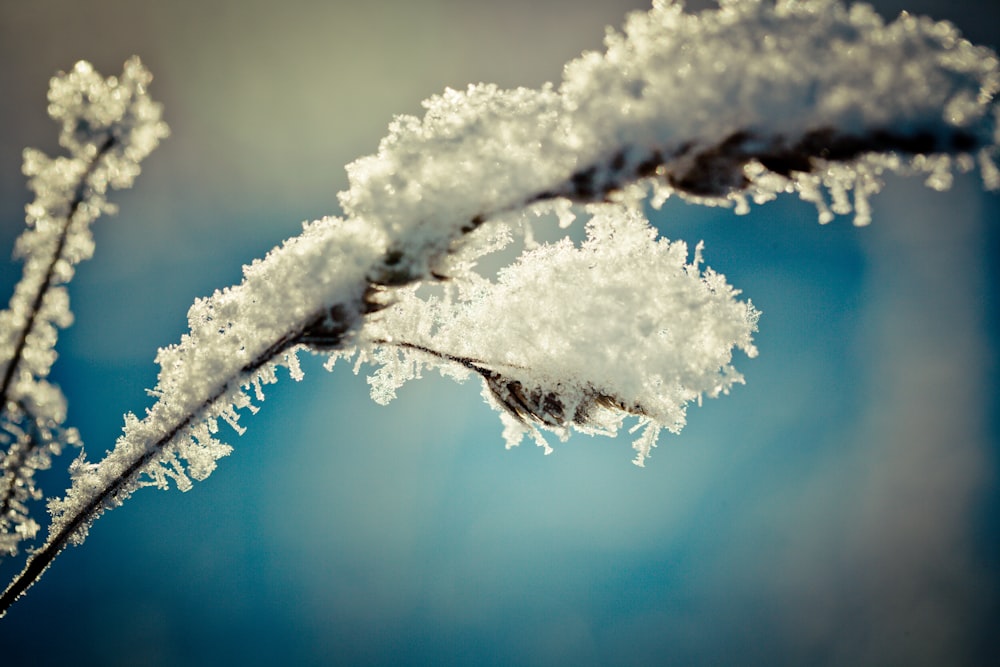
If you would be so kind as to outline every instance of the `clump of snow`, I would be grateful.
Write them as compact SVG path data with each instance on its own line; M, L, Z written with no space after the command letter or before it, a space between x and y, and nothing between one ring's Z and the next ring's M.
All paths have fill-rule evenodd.
M595 207L587 226L587 238L578 248L568 239L534 248L500 273L496 281L481 279L454 286L444 297L421 299L414 288L400 294L398 304L371 319L362 337L375 347L361 356L381 365L372 378L372 396L381 403L390 400L401 383L419 376L422 367L443 367L460 377L474 371L482 378L486 399L502 413L508 446L516 445L526 433L548 449L538 429L549 429L565 440L571 427L590 433L616 433L626 415L635 415L650 431L636 442L637 463L642 464L661 427L677 433L684 425L686 404L703 396L716 397L744 379L731 363L734 348L755 357L752 339L759 313L715 272L702 266L700 243L689 262L687 244L656 238L656 232L639 212L612 205Z
M878 189L881 170L923 170L929 165L908 160L868 160L867 154L980 153L986 185L994 184L998 112L993 100L1000 87L1000 68L994 52L963 40L951 24L905 15L887 24L866 4L846 7L835 0L778 1L738 0L697 15L686 14L679 2L657 1L650 12L631 14L622 33L608 32L606 53L588 53L569 63L559 87L506 90L483 84L429 98L424 117L398 116L377 153L348 165L350 188L339 196L346 214L383 227L405 252L409 276L425 274L428 254L441 251L471 223L555 194L586 202L615 198L635 179L649 177L662 198L675 192L699 202L730 204L771 199L776 193L796 191L817 204L822 222L834 212L856 211L859 224L867 221L867 197ZM826 204L823 189L836 201Z

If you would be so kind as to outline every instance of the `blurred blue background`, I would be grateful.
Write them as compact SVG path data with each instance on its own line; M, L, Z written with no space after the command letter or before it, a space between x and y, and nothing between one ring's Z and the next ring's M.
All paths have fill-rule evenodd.
M576 436L547 457L531 444L505 452L498 422L472 382L459 386L432 376L407 386L388 408L370 402L365 381L341 365L331 375L310 359L304 382L280 381L217 472L186 494L145 490L96 523L84 547L69 549L0 623L0 664L42 666L426 664L649 665L933 665L988 664L997 654L1000 488L998 484L997 261L1000 238L1000 196L982 193L977 175L968 175L943 194L894 178L874 201L874 225L859 229L843 218L821 228L810 205L788 198L741 216L671 201L653 219L667 237L706 242L705 257L762 310L757 360L737 359L748 384L691 412L681 435L664 437L644 470L631 466L629 442ZM134 189L115 196L121 214L96 223L97 251L70 287L77 323L62 335L54 373L92 458L113 445L126 410L142 413L155 380L155 349L179 340L191 301L240 279L240 267L299 229L301 221L339 212L334 194L347 185L342 165L375 149L394 113L419 113L422 98L477 81L532 86L559 79L562 64L585 49L600 48L604 25L620 25L626 10L646 8L640 0L169 2L38 0L0 3L0 247L7 254L23 224L24 187L19 154L26 145L56 152L56 129L44 114L48 78L84 58L109 75L133 52L146 61L173 134L150 158ZM952 20L974 41L1000 47L998 2L876 2L887 18L904 9ZM9 294L21 266L2 263L0 283ZM64 479L53 473L46 480L57 493Z

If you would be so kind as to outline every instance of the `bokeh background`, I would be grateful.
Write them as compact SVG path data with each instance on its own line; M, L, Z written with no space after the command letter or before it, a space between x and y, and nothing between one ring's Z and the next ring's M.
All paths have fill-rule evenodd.
M0 664L42 666L427 664L650 665L960 665L987 664L997 656L999 561L997 262L1000 240L1000 196L983 193L975 173L942 194L896 178L874 202L874 225L859 229L843 218L821 228L810 205L783 199L745 217L671 201L652 218L667 237L706 242L705 258L762 309L757 360L740 360L748 385L692 411L683 434L664 438L644 470L631 466L629 440L576 437L547 457L531 444L505 452L498 421L472 382L460 386L433 376L407 386L388 408L371 403L364 378L339 365L332 375L310 360L304 382L280 381L218 471L187 494L144 490L96 524L84 547L70 549L0 624ZM0 8L0 247L7 254L23 224L24 187L19 154L26 145L57 152L55 126L44 114L48 78L84 58L111 75L131 53L140 55L155 75L152 89L174 133L148 160L134 189L115 196L121 214L96 223L97 251L70 287L77 323L62 335L54 373L92 458L113 445L126 410L142 413L155 380L155 349L179 340L191 301L240 279L240 267L299 230L301 221L339 212L335 196L347 184L342 165L375 149L394 113L417 113L425 96L478 81L530 86L559 79L563 62L600 46L605 27L648 5L641 0L431 0L346 2L2 0ZM904 9L952 20L974 41L1000 48L1000 9L996 1L886 0L875 5L888 18ZM19 264L3 262L0 281L7 294L19 275ZM55 493L64 482L56 472L46 478Z

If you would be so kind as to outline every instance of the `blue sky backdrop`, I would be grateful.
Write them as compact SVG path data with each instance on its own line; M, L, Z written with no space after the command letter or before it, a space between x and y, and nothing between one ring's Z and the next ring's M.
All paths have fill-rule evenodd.
M748 384L691 412L681 435L664 437L644 470L631 466L629 442L576 436L547 457L529 443L505 452L498 422L472 382L460 386L433 376L407 386L388 408L370 402L365 381L341 364L331 375L310 359L303 382L280 381L217 471L187 494L144 490L96 523L84 547L69 549L0 624L0 665L134 666L395 664L682 665L984 664L997 653L1000 496L998 481L997 258L1000 245L1000 201L969 174L943 194L897 178L874 201L874 225L859 229L843 218L821 228L811 205L785 198L741 217L672 200L652 218L666 237L706 242L705 258L760 308L759 358L737 360ZM600 48L605 24L620 25L626 10L646 8L641 0L282 2L159 2L38 0L0 3L0 248L9 253L29 197L19 165L25 145L56 152L56 129L44 113L48 77L84 58L111 75L134 53L154 72L153 93L174 133L148 160L134 189L116 196L121 214L96 223L97 256L81 268L70 290L77 323L61 336L54 373L92 458L112 446L126 410L142 413L155 380L155 349L179 340L191 301L240 279L240 267L299 229L301 221L335 213L347 161L374 151L394 113L419 113L422 98L476 81L532 86L559 78L562 64L586 49ZM876 2L888 18L905 9L953 20L972 40L1000 48L1000 14L996 2ZM9 294L20 265L2 263L0 283ZM65 482L52 474L53 493Z

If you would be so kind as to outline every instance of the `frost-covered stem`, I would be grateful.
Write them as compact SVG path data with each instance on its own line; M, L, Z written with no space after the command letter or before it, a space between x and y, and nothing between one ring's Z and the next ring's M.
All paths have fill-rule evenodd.
M202 412L238 384L243 375L249 375L260 368L282 351L294 345L302 334L300 329L277 341L262 354L241 369L241 374L221 384L215 392L205 399L201 410L190 413L177 423L99 492L75 515L63 527L59 532L48 539L45 545L30 557L21 573L12 581L0 597L0 617L4 616L12 603L39 578L53 560L70 542L71 536L96 515L107 502L112 499L125 487L176 437L200 418Z
M401 341L393 341L377 339L371 342L377 345L383 345L412 350L426 354L436 358L456 363L470 370L480 374L490 371L483 362L468 357L456 356L444 352L438 351L422 345Z
M0 597L0 616L4 615L12 603L39 578L52 561L69 543L71 536L110 499L112 498L132 479L179 433L197 419L199 413L192 413L180 422L136 460L114 480L101 491L72 519L54 536L49 539L43 548L33 554L26 564L25 568L12 582ZM216 394L206 401L206 407L224 394L229 385L223 385Z
M29 312L28 317L16 343L14 352L6 367L3 378L0 382L0 412L6 412L8 391L16 372L47 292L51 286L57 264L62 258L74 217L80 206L85 200L88 181L102 158L111 150L115 143L114 137L109 136L101 145L89 163L77 186L55 249L48 265L44 276L40 282Z
M379 323L365 316L398 302L384 319L406 312L407 285L445 275L459 240L492 218L546 200L564 198L583 203L622 200L617 214L588 224L588 239L578 252L565 247L529 256L520 273L490 292L483 309L440 309L460 331L445 342L396 346L480 373L503 416L566 433L566 425L596 417L596 431L616 432L623 413L637 416L648 427L635 445L640 465L661 429L680 430L688 401L721 393L743 378L730 363L734 346L752 356L756 313L721 276L686 262L686 245L658 241L638 209L649 190L631 187L638 180L654 184L654 201L673 192L707 203L765 201L790 190L817 204L822 221L852 210L846 194L853 189L858 223L868 219L867 201L883 168L930 173L932 183L943 183L955 155L959 169L971 168L977 149L986 187L1000 187L996 165L1000 66L994 53L961 40L952 27L903 16L889 26L863 4L848 10L834 0L733 0L699 17L685 15L679 3L657 0L649 14L632 14L622 34L607 34L607 54L587 54L567 65L561 86L505 91L485 84L428 99L425 118L397 117L376 154L348 165L350 189L339 196L346 219L318 220L263 260L245 268L243 283L196 302L189 313L190 333L160 354L159 400L141 421L130 415L117 446L98 464L78 460L66 498L52 500L50 536L0 598L0 615L32 584L67 544L81 541L91 521L142 485L167 486L168 476L183 488L208 474L229 449L210 436L220 417L235 425L239 408L255 408L243 388L273 378L270 361L300 345L332 353L352 347L363 357L391 335L438 334L448 326L401 320L402 330L379 335ZM470 321L481 334L516 304L522 321L562 330L565 321L538 307L537 287L560 283L565 303L585 273L591 281L587 289L608 298L591 302L586 323L599 333L581 347L590 357L551 354L491 367L475 359L500 359L513 336L499 341L489 330L490 346L463 352ZM632 328L610 328L606 303L641 305L636 275L660 275L671 285L648 304L667 306ZM624 357L621 342L657 343ZM594 355L609 351L600 374L592 374ZM647 365L663 355L662 371L647 373ZM676 314L678 326L659 320ZM528 372L545 363L541 376ZM550 208L565 212L564 200Z
M973 153L989 144L989 137L979 137L960 128L944 127L938 122L932 126L912 128L907 132L875 128L864 134L845 133L830 127L815 128L799 137L768 136L748 128L737 130L714 144L686 142L674 147L624 147L609 159L580 168L562 188L537 194L537 199L563 196L582 201L606 198L638 178L659 176L672 189L682 194L700 197L726 197L738 193L752 184L743 171L748 164L755 161L774 174L785 177L820 171L831 163L851 162L867 154L895 153L908 156L937 154L950 155ZM630 160L625 157L630 154L638 157Z
M646 414L640 405L631 405L626 401L593 387L587 387L582 400L569 415L564 400L554 391L542 391L536 388L526 387L521 381L495 369L485 362L468 357L449 354L422 345L401 341L377 339L370 342L376 345L414 351L427 355L436 359L457 364L479 375L485 383L487 389L509 415L522 424L537 423L557 427L565 427L571 423L581 426L589 425L593 410L600 407L617 409L632 415L639 416ZM507 365L511 371L531 370Z
M391 250L372 267L373 278L365 290L360 304L339 304L311 315L276 339L251 361L240 368L239 372L217 384L196 410L190 412L163 431L163 435L152 442L113 479L92 496L90 500L64 521L61 528L38 550L30 556L23 570L14 578L0 597L0 617L4 616L10 607L44 572L52 561L71 543L73 535L102 512L103 508L135 480L166 447L189 427L197 423L213 405L281 353L301 343L324 349L340 348L352 329L357 327L362 317L385 307L381 294L386 282L400 283L402 279L398 276L391 276L390 267L398 263L400 258ZM468 225L469 231L477 227L481 220ZM404 282L410 282L416 278L411 277Z
M46 380L55 357L56 329L68 326L72 319L65 286L72 278L77 264L91 256L94 244L89 225L100 215L116 210L107 200L108 191L130 187L139 171L139 164L168 132L159 105L150 99L145 89L152 77L136 57L126 61L121 77L102 78L88 62L78 62L69 73L61 72L50 80L48 113L61 124L59 143L69 155L52 159L36 149L25 149L23 170L36 197L26 208L28 227L18 240L16 254L24 258L24 273L14 292L9 309L0 312L0 357L0 424L9 443L0 463L0 551L16 555L18 542L33 538L39 526L30 515L27 502L42 496L33 479L34 471L49 467L52 457L69 444L80 444L75 429L62 427L67 406L60 389Z
M55 557L68 545L70 536L109 499L111 498L157 454L162 446L195 419L197 415L193 414L176 426L171 432L139 458L115 480L94 497L92 501L58 533L49 539L43 548L36 552L29 558L24 569L12 582L0 597L0 616L2 616L16 599L39 578Z
M781 137L761 137L748 130L740 130L712 145L684 145L672 151L654 148L625 147L608 160L588 165L578 170L561 187L537 193L508 207L515 210L523 205L563 195L579 202L603 201L635 180L650 177L659 177L672 188L685 194L700 196L727 196L746 188L750 183L743 174L744 165L755 160L774 173L788 177L794 172L809 173L829 162L843 162L855 159L866 153L883 153L893 151L903 154L918 154L972 152L981 147L976 137L959 129L954 129L950 135L942 136L942 127L919 128L907 133L876 129L865 136L840 133L833 128L819 128L791 140ZM414 276L394 274L389 268L399 263L398 253L389 253L383 259L379 282L391 284L410 282ZM410 344L396 344L457 362L482 375L488 370L471 362ZM260 363L266 362L288 347L288 341L278 340L273 347L274 352ZM1 389L4 397L15 365L13 362L7 369ZM470 231L480 225L486 216L478 215L462 229ZM88 176L98 158L112 146L110 137L90 165ZM72 204L69 220L82 200L82 186ZM645 155L629 165L625 157L630 148L633 155ZM57 253L49 267L50 277L65 238L64 231ZM43 294L41 289L35 300L34 314L40 305ZM310 321L318 322L325 320L325 313L317 313ZM319 334L313 331L311 344L319 343ZM20 338L18 352L23 350L26 333ZM293 339L304 334L306 327L296 335L289 334ZM209 405L224 391L206 401ZM189 418L178 430L190 423ZM24 332L30 331L30 321ZM172 435L156 448L170 440Z
M24 324L15 343L14 350L5 368L3 377L0 381L0 420L10 413L9 391L18 369L49 290L53 285L57 265L63 259L66 246L77 211L86 200L90 179L102 159L116 144L115 138L109 135L100 145L90 159L76 186L54 249L44 273L38 284ZM3 469L5 483L0 491L0 517L6 517L13 501L18 480L23 479L22 472L34 450L42 444L42 440L36 437L16 438L5 453ZM35 416L19 401L19 410L29 422Z
M645 150L651 159L628 168L616 155L608 162L596 163L574 173L569 180L552 190L538 192L499 211L474 216L459 231L460 236L474 231L487 219L506 210L556 197L569 197L579 202L600 202L635 181L653 176L666 179L669 186L690 194L722 196L746 188L745 180L733 180L734 171L742 175L743 166L753 159L772 166L775 171L809 172L828 161L848 161L875 150L907 153L933 149L945 153L964 152L976 149L975 138L958 133L942 147L940 139L921 133L906 136L880 131L867 136L840 135L831 130L816 130L790 144L774 138L765 142L748 132L738 132L711 147L697 151L681 150L668 157L656 149ZM366 316L391 304L391 289L433 276L414 275L408 270L397 271L394 267L415 265L404 262L399 249L392 249L373 264L361 303L343 303L314 313L276 339L238 373L217 384L196 410L178 420L63 524L62 528L31 556L24 569L0 596L0 617L36 581L79 529L93 520L121 490L129 486L166 447L212 408L213 404L245 381L253 373L287 350L301 344L324 350L340 349ZM462 365L484 377L494 394L519 419L564 422L568 417L546 396L526 396L523 388L472 359L451 355L415 344L397 342L392 345L421 352ZM589 400L598 405L612 404L622 408L618 400L595 390ZM616 177L596 182L595 174L606 172ZM585 410L571 416L572 421L586 421ZM643 414L640 406L627 409L634 414Z
M52 561L71 541L72 536L96 516L143 472L148 465L176 438L187 429L204 418L204 414L219 400L283 352L303 342L314 345L339 346L352 327L357 324L357 312L372 312L382 307L367 298L359 305L337 305L329 310L314 314L299 325L291 328L240 369L238 373L216 385L197 410L192 411L177 421L99 491L71 517L66 520L59 531L50 537L42 548L32 554L21 573L12 581L0 597L0 618L4 615L12 603L42 575Z

